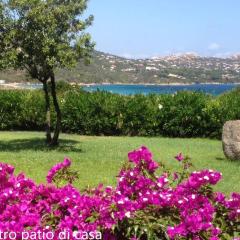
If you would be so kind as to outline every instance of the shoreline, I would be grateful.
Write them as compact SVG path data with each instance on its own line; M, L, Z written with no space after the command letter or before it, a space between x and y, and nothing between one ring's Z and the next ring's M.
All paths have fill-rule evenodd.
M71 85L75 85L84 87L99 86L119 85L123 85L130 86L134 85L136 86L140 85L147 86L182 86L201 85L222 85L226 84L235 85L240 85L240 82L228 83L214 82L194 83L195 82L185 83L178 82L170 83L119 83L121 82L111 83L107 82L103 83L80 83L70 82ZM21 82L22 83L17 82L14 82L10 83L1 83L0 85L0 89L25 89L25 87L23 87L23 85L31 87L31 85L42 85L41 83L37 83Z
M240 82L228 83L214 82L216 83L211 82L197 83L192 82L190 83L182 83L178 82L172 83L121 83L117 82L117 83L82 83L70 83L71 85L88 86L100 86L117 85L135 85L154 86L182 86L199 85L220 85L227 84L236 85L240 85Z

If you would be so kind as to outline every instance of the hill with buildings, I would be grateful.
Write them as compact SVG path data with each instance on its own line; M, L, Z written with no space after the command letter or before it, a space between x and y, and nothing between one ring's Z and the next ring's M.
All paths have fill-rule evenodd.
M203 57L192 54L173 55L162 57L155 57L147 59L128 59L113 55L97 51L95 51L92 57L91 64L86 66L83 62L79 62L76 68L72 69L71 71L63 69L57 71L57 79L71 82L84 83L88 84L89 83L126 83L137 84L141 83L146 84L177 83L208 83L206 82L217 83L221 82L224 83L240 82L240 56L237 55L227 58ZM10 82L29 81L30 79L21 71L8 70L4 72L0 72L0 79Z

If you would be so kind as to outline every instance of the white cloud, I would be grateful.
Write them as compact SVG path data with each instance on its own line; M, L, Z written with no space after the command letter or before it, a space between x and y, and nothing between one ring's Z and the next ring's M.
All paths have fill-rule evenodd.
M216 43L211 43L208 47L209 50L217 50L221 48L220 44Z

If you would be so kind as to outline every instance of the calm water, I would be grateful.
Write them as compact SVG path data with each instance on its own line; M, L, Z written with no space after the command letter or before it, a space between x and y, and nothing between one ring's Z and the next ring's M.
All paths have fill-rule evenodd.
M240 86L240 84L204 84L184 85L180 85L176 86L170 85L116 85L113 84L109 85L98 85L88 86L84 87L84 90L92 92L93 91L98 91L96 90L105 91L126 95L135 94L141 94L139 93L146 94L154 93L157 94L171 94L175 93L179 91L195 91L207 93L214 95L218 95L231 90L239 86Z
M240 84L205 84L183 85L179 85L175 86L171 85L123 85L111 84L109 85L96 85L86 86L82 88L85 90L91 92L99 90L102 91L106 91L125 95L138 94L148 94L152 93L159 94L171 94L175 93L179 91L195 91L207 93L214 95L218 95L231 90L237 87L240 87ZM42 88L42 84L30 84L20 83L22 84L18 84L21 88L28 89L37 89Z

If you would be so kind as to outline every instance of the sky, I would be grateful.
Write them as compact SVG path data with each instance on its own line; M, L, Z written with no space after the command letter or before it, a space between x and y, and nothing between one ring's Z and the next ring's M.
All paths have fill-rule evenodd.
M231 55L240 53L240 0L140 0L89 0L87 14L94 14L94 23L88 30L96 44L96 49L105 52L131 58L142 58L192 52L202 56L208 56L225 57Z

